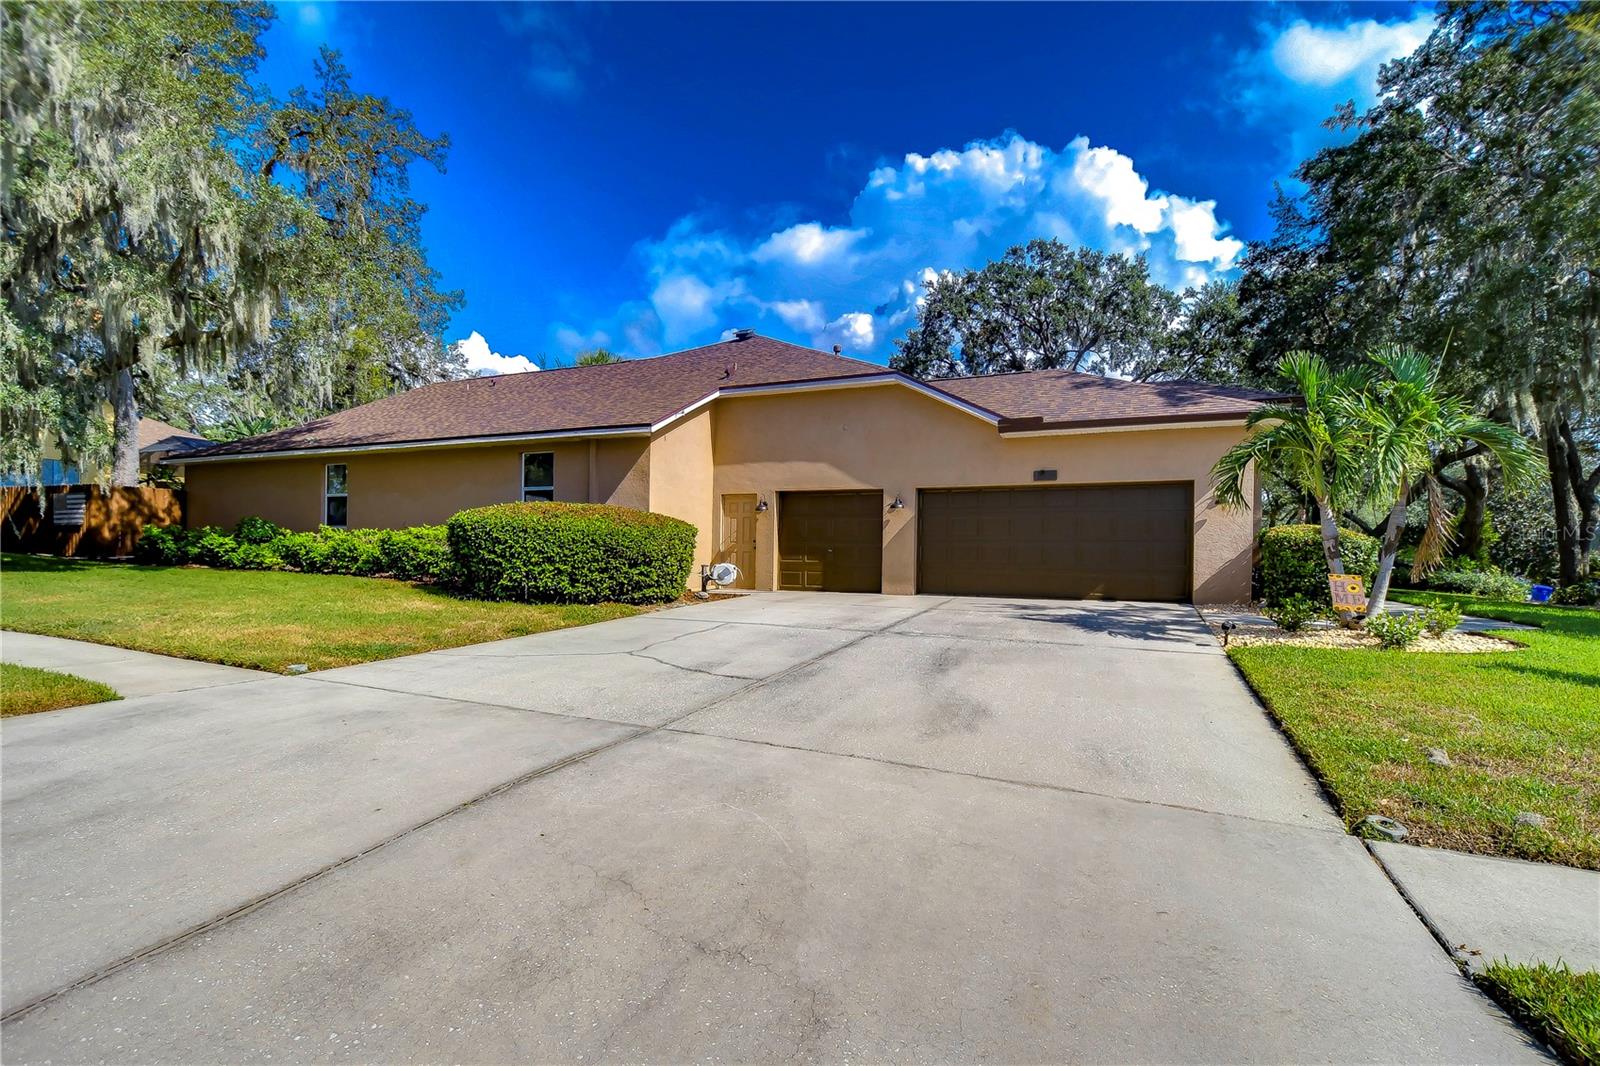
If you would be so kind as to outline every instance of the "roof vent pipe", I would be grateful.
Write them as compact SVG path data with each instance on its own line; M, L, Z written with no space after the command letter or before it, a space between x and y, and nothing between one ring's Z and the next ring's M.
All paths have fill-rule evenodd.
M841 355L842 351L842 345L838 344L834 344L832 348L833 354L837 356Z

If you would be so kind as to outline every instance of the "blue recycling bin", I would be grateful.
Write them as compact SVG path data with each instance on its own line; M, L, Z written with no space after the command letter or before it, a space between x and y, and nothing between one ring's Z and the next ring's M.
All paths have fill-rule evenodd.
M1554 590L1552 586L1540 584L1535 584L1531 586L1529 596L1530 602L1543 604L1548 603Z

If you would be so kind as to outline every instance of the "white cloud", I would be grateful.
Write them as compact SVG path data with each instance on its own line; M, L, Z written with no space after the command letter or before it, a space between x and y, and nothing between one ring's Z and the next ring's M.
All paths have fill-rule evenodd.
M718 291L696 276L689 274L673 274L662 279L651 294L651 302L668 338L675 340L683 338L713 326L717 321L716 308L720 301Z
M758 262L786 261L803 266L820 265L848 253L851 246L867 235L865 231L845 228L827 228L814 221L793 226L774 234L754 250L751 257Z
M747 326L826 348L837 342L850 354L888 356L892 341L912 324L927 281L941 272L976 267L1033 238L1053 236L1071 243L1148 258L1152 274L1166 285L1196 285L1234 268L1243 246L1216 215L1216 202L1154 189L1129 156L1081 137L1057 150L1010 132L1000 138L915 154L871 170L844 219L792 221L742 234L716 227L697 214L679 219L660 239L640 244L649 296L626 304L598 327L625 340L630 354L645 354L713 339L727 328Z
M1351 100L1360 112L1378 101L1377 73L1384 63L1410 54L1426 40L1436 22L1430 10L1419 9L1410 17L1382 22L1368 18L1339 23L1314 23L1302 18L1288 23L1260 24L1258 44L1236 56L1231 75L1232 101L1247 122L1278 143L1284 169L1289 170L1324 146L1339 141L1344 136L1322 126L1337 106Z
M1163 199L1163 217L1173 236L1177 259L1186 264L1223 263L1232 264L1243 250L1243 241L1220 234L1215 213L1216 201L1189 201L1177 196Z
M872 350L876 337L875 321L871 314L863 312L847 312L825 326L817 340L826 348L836 343L848 351L863 352Z
M767 308L777 315L791 329L804 333L814 333L822 329L826 323L826 316L822 305L814 300L796 299L794 300L781 300L768 304Z
M1135 171L1130 158L1110 148L1096 147L1080 153L1070 173L1070 179L1086 192L1099 198L1105 207L1105 220L1114 225L1127 225L1142 233L1150 233L1160 228L1167 201L1163 198L1148 198L1148 182Z
M492 351L485 338L475 330L466 338L455 342L451 347L464 356L467 369L474 376L481 376L536 371L540 369L523 355L508 356Z
M1279 72L1289 80L1303 85L1332 86L1355 77L1368 84L1375 84L1378 67L1391 59L1410 54L1426 40L1434 25L1434 16L1424 10L1409 20L1381 23L1369 18L1339 26L1318 26L1300 18L1280 32L1270 48L1271 59Z

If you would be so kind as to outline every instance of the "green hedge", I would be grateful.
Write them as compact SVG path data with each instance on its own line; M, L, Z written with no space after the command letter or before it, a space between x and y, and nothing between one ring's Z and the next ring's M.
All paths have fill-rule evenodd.
M693 525L667 516L608 505L535 502L503 504L466 510L453 515L445 527L461 587L470 594L486 598L548 603L587 603L610 602L633 604L668 602L684 594L692 562L697 531Z
M1332 604L1328 583L1328 569L1319 526L1308 524L1270 527L1261 533L1262 596L1268 604L1282 604L1297 596L1331 610ZM1377 539L1350 530L1339 530L1341 557L1347 573L1361 574L1369 590L1376 572L1379 547Z
M1431 590L1455 592L1493 599L1520 602L1527 599L1531 583L1515 575L1503 572L1498 567L1481 565L1468 560L1448 560L1445 564L1420 580L1420 584Z
M424 526L395 530L348 530L326 527L314 532L290 532L261 518L247 517L232 532L214 526L191 530L172 527L146 527L137 543L134 556L142 562L166 565L196 564L219 568L284 570L364 576L386 574L402 579L449 584L454 574L444 526Z

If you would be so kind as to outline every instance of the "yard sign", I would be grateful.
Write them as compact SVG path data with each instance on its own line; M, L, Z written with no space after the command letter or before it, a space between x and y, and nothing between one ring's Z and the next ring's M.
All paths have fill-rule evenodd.
M1363 581L1360 575L1329 574L1329 583L1332 602L1335 609L1356 612L1365 611L1368 602L1363 589Z

